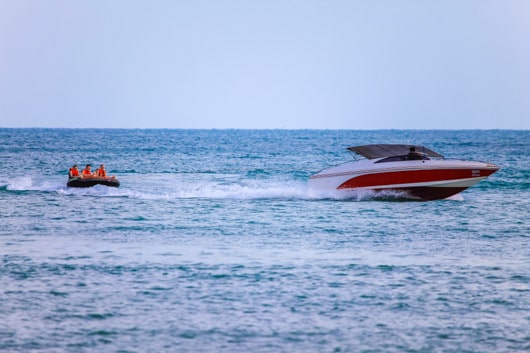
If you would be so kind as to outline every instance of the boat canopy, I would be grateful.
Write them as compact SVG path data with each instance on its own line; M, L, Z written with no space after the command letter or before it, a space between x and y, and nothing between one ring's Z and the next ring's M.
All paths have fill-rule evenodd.
M368 145L348 147L347 149L368 159L374 159L386 157L390 157L403 155L407 155L413 147L416 152L424 154L426 157L439 158L444 158L444 156L427 148L423 146L415 145L389 144L371 144L373 145Z

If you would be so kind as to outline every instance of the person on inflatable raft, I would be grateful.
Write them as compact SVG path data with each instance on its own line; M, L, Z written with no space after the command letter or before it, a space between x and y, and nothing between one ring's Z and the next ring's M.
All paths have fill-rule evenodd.
M83 168L81 175L79 172L77 163L69 169L69 178L80 178L78 177L85 178L98 178L115 179L115 176L108 177L104 164L101 164L99 168L94 172L91 171L91 164L87 164L84 169Z

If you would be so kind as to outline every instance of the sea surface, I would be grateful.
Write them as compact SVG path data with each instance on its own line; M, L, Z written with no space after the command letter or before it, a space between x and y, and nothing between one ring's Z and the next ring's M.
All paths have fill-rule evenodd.
M0 351L5 352L480 352L530 352L530 131L453 131L391 130L382 131L254 130L0 129ZM345 147L372 143L400 143L423 144L451 158L487 161L500 165L502 170L450 200L419 202L377 197L365 192L344 197L308 189L305 183L314 172L352 159ZM67 170L73 164L106 164L107 170L121 181L121 187L66 188Z

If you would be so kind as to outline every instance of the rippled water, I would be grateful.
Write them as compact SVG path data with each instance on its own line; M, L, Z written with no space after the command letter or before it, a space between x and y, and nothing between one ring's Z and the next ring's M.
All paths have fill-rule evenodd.
M0 294L0 350L11 352L350 352L521 352L530 350L530 219L530 133L526 131L325 131L0 129ZM319 170L350 159L344 147L368 143L422 143L449 157L490 161L503 167L498 173L452 199L432 202L403 202L375 200L368 192L348 199L319 194L306 188L307 177ZM70 189L65 186L67 168L73 163L105 164L121 181L121 188Z

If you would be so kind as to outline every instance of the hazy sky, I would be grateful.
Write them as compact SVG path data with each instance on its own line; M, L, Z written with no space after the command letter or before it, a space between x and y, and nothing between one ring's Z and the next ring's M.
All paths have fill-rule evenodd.
M428 129L530 129L530 1L486 0L403 1L353 0L206 0L168 1L100 0L32 0L0 0L0 127L205 128L286 128L349 129L411 128Z

